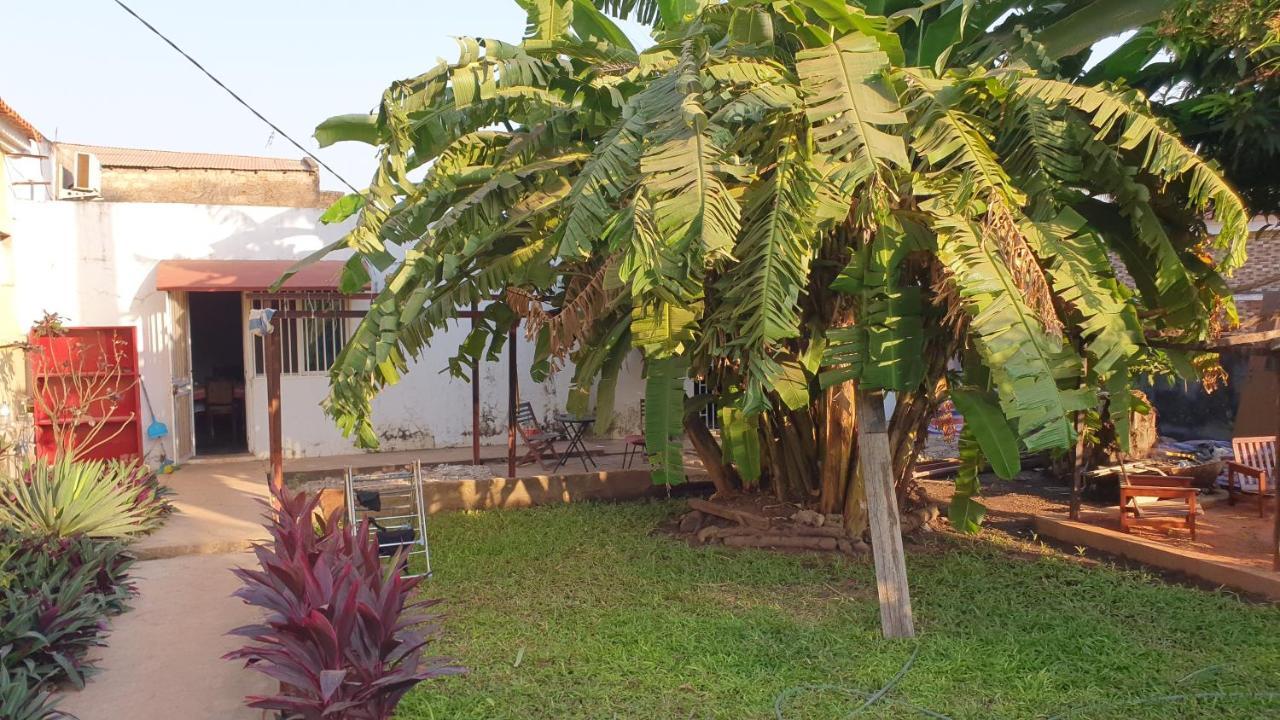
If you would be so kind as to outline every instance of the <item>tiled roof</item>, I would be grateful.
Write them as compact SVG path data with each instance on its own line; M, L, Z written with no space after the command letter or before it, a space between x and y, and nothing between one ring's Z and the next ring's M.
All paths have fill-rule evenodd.
M43 140L42 135L27 121L22 117L10 106L0 98L0 117L8 121L17 127L21 131L26 134L29 139L38 140Z
M78 152L93 153L104 167L186 169L207 169L253 171L300 172L316 173L318 168L310 161L267 157L181 152L60 143L59 147L67 154Z

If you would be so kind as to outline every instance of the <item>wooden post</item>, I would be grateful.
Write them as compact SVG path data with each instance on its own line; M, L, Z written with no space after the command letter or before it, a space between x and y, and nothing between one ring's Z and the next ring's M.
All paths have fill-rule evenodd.
M1277 440L1276 460L1275 467L1276 471L1268 479L1271 483L1276 497L1275 506L1275 517L1273 521L1273 569L1280 572L1280 484L1276 484L1280 473L1280 425L1278 425L1276 434ZM1272 350L1271 357L1277 373L1280 374L1280 350ZM1280 393L1277 393L1275 414L1278 424L1280 424Z
M897 502L894 486L891 453L884 410L884 396L882 391L869 392L858 390L856 408L859 466L865 486L883 634L886 638L914 638L913 620Z
M1072 465L1072 481L1069 511L1069 518L1073 521L1080 521L1081 496L1083 487L1084 457L1086 448L1084 415L1083 411L1076 411L1075 426L1077 437L1073 450Z
M480 432L480 401L479 378L479 357L473 359L471 366L471 399L472 421L472 465L481 465ZM474 300L471 304L471 327L474 332L477 325L477 304Z
M1069 509L1069 519L1073 521L1079 521L1080 517L1081 497L1083 487L1084 457L1086 449L1086 432L1084 411L1075 411L1074 425L1077 436L1072 455L1072 482ZM1083 358L1082 365L1082 378L1081 387L1085 386L1083 378L1087 376L1088 360L1080 340L1076 338L1074 343Z
M508 411L509 415L508 440L508 477L514 478L516 474L516 420L518 397L517 342L516 324L513 324L508 336L509 368Z
M275 331L264 334L264 350L266 366L270 471L269 484L274 495L284 488L283 471L283 452L281 406L281 376L282 372L279 327Z

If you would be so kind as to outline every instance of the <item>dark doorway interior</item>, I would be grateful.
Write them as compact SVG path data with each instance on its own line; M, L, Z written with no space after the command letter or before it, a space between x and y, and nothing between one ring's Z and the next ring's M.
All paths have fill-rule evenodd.
M194 292L189 295L189 310L194 401L196 454L201 455L240 453L247 452L245 400L245 377L241 294L237 292Z

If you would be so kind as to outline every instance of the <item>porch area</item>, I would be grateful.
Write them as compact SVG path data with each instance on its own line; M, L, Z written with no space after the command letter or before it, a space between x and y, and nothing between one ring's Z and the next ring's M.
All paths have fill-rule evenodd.
M1085 547L1143 563L1167 571L1183 574L1203 583L1231 588L1274 601L1280 601L1280 572L1273 568L1274 499L1269 498L1266 517L1259 517L1257 496L1247 495L1236 505L1229 504L1225 493L1219 490L1214 494L1201 497L1200 504L1204 512L1196 520L1196 539L1192 539L1185 529L1151 524L1134 525L1129 532L1122 531L1117 507L1082 507L1079 521L1070 520L1065 509L1040 513L1033 519L1036 533L1071 545Z

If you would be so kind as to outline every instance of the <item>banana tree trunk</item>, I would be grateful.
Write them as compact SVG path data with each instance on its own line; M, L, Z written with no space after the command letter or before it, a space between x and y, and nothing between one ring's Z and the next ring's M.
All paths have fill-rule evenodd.
M684 421L685 430L692 444L715 488L715 494L720 497L727 497L736 493L740 483L733 468L725 463L719 444L699 415L695 414L686 414Z

